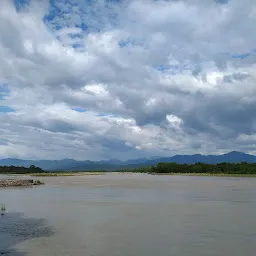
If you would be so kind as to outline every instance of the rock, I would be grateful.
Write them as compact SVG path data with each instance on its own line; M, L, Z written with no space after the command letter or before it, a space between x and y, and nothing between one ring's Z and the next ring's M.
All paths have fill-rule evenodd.
M5 187L22 186L28 186L39 185L44 184L41 181L37 180L33 181L35 180L13 180L7 179L9 180L0 180L0 187Z

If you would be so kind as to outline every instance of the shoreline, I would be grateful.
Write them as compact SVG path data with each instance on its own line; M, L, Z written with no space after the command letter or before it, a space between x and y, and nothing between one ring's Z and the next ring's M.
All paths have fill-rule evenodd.
M223 177L249 177L256 178L256 174L232 174L218 173L214 174L208 173L149 173L147 174L156 175L163 175L180 176L199 176L203 177L201 176Z
M165 175L168 176L198 176L204 177L202 176L215 177L241 177L256 178L256 174L243 174L235 173L237 174L227 173L164 173L142 172L135 172L129 171L125 172L119 171L110 171L108 172L104 171L90 172L92 171L86 172L67 172L63 171L65 172L57 172L39 173L15 174L5 173L7 174L2 173L2 175L11 176L19 176L40 177L62 177L83 176L103 175L110 174L143 174L161 176ZM9 181L7 180L1 180L0 178L0 188L1 186L1 182L4 181ZM27 180L18 180L21 181L29 181ZM30 186L28 185L22 185L25 186ZM37 181L35 182L39 182L41 181Z
M53 173L33 174L29 174L29 176L42 177L60 177L79 176L101 175L110 174L139 174L156 175L163 176L161 175L176 176L203 176L222 177L249 177L256 178L256 174L234 174L218 173L212 174L214 173L161 173L141 172L122 172L118 171L108 172L102 171L104 172L83 172L65 173L67 172L59 173Z

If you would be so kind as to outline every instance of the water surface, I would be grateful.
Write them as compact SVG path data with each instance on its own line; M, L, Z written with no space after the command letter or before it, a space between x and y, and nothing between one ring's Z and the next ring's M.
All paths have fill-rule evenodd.
M222 256L226 255L239 256L244 255L248 256L255 255L256 247L256 223L254 219L256 215L256 178L208 177L170 176L161 176L141 174L108 174L104 175L70 177L45 177L41 179L47 184L34 188L0 188L0 203L5 203L9 211L6 215L0 218L0 248L6 255L17 256L54 256L78 255L99 256L153 256L157 255L166 256Z

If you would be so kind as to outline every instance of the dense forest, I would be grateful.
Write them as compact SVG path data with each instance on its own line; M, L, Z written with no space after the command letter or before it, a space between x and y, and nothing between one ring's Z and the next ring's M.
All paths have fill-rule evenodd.
M145 167L132 170L135 172L156 173L191 173L200 174L204 173L209 174L255 174L256 176L256 164L246 163L247 162L243 162L239 163L230 163L208 164L200 163L192 164L188 164L166 163L160 163L155 166L149 167Z
M31 167L25 168L27 167L13 166L0 166L0 174L21 174L38 173L43 173L44 171L40 168L33 165L29 166Z

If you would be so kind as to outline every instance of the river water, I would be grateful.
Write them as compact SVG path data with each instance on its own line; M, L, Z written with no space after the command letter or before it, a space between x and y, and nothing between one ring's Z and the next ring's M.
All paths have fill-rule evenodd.
M254 256L256 251L256 179L252 178L165 176L139 174L108 174L72 177L43 177L45 185L32 188L0 188L0 202L6 205L8 212L0 218L0 254L11 256L87 256L187 256Z

